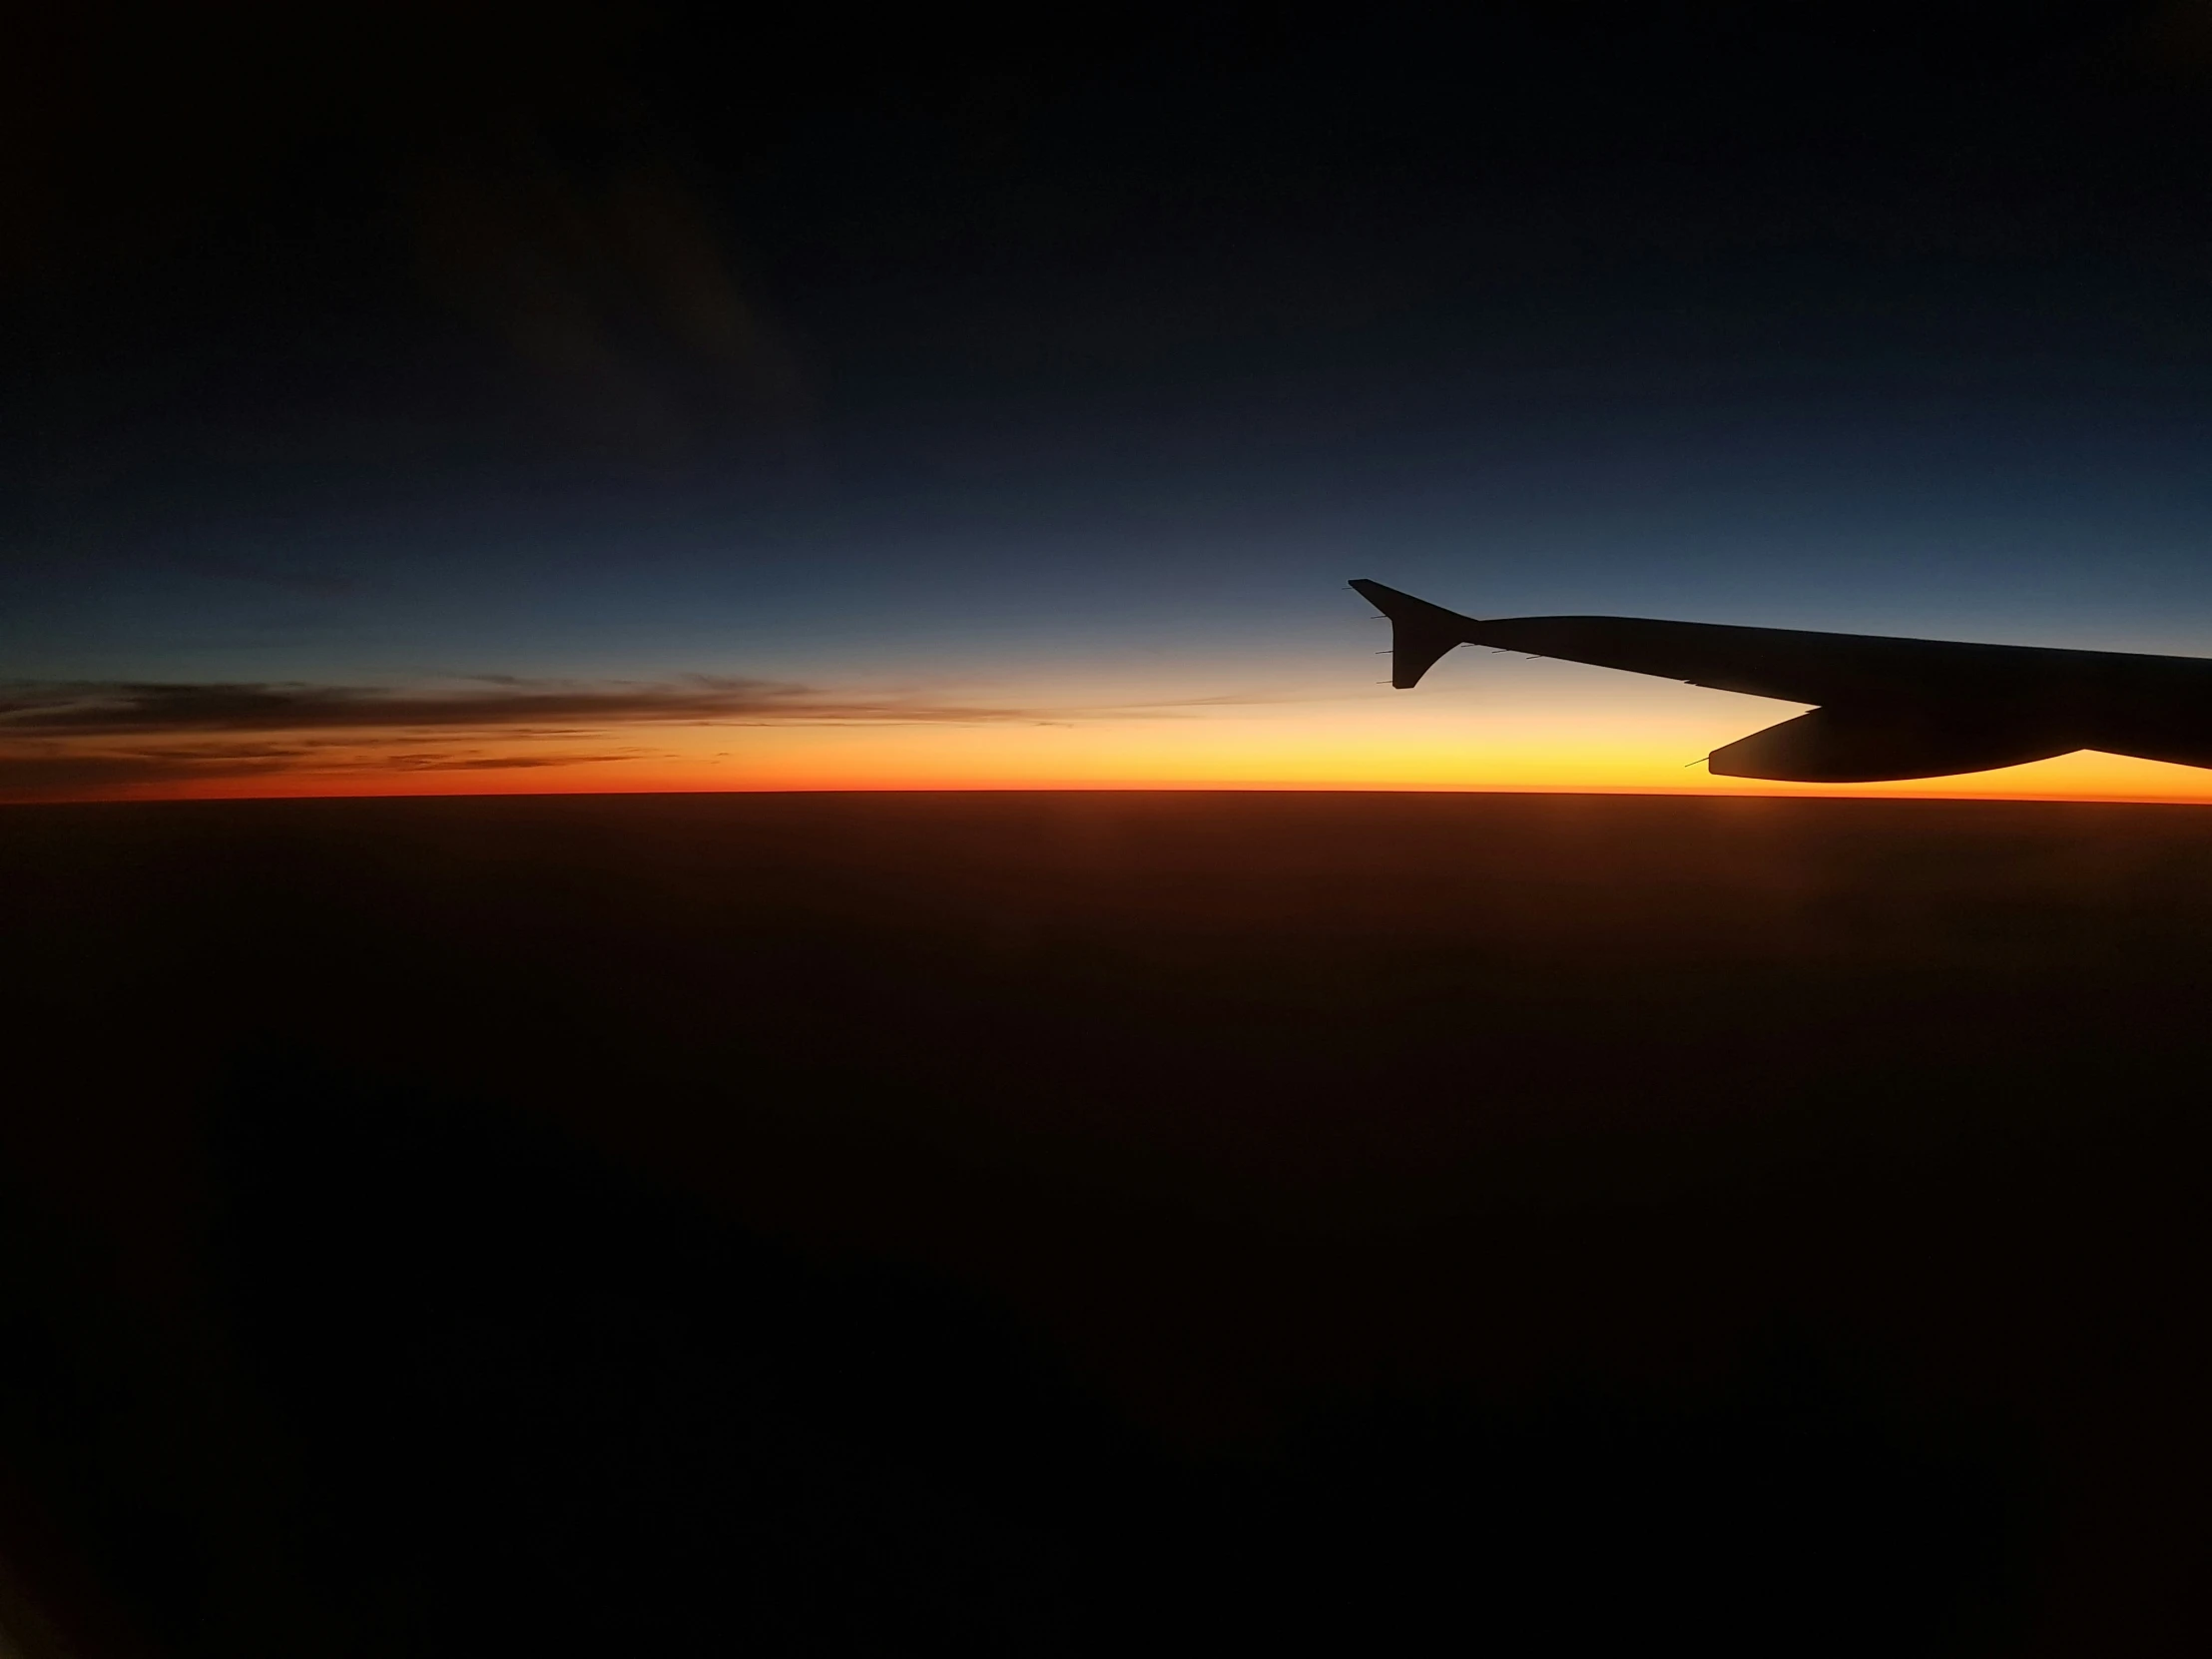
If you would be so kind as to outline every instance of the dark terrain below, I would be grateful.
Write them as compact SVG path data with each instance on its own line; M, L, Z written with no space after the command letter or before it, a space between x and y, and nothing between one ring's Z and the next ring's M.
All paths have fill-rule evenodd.
M104 1655L662 1653L1593 1652L1681 1642L1712 1655L2204 1652L2207 963L2212 963L2212 816L2187 807L1422 795L1012 794L500 799L36 807L0 810L7 1098L0 1124L0 1612Z

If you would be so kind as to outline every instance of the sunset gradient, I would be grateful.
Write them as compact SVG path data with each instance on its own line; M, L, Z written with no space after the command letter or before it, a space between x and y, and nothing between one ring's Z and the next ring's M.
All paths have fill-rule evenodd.
M23 798L61 800L761 791L1155 789L1512 791L2212 802L2212 772L2087 752L1982 774L1873 785L1809 786L1711 778L1699 762L1708 751L1795 709L1707 693L1694 701L1731 706L1678 708L1662 686L1655 699L1626 692L1607 705L1480 711L1462 697L1388 694L1302 703L979 721L920 720L841 724L628 726L592 735L368 730L338 738L272 733L268 757L206 758L209 745L88 740L70 748L85 781L23 794Z
M389 55L224 56L203 87L146 63L32 73L22 258L0 268L18 357L0 379L0 799L765 790L1239 788L1808 793L1705 776L1701 757L1797 711L1655 680L1460 650L1410 693L1379 687L1384 630L1344 582L1367 576L1474 617L1588 614L2212 658L2212 360L2203 169L2186 166L2212 59L2113 7L2049 7L1938 50L1921 12L1646 8L1599 28L1574 7L1419 8L1369 24L1119 25L1082 51L924 18L866 48L833 15L793 11L767 36L723 7L371 13ZM2212 774L2081 754L1987 774L1811 793L2172 801L2212 800ZM734 63L777 65L733 92Z

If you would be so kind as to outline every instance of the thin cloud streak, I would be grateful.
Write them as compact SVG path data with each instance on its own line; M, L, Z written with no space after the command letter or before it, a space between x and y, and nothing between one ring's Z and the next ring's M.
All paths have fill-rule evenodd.
M1218 695L1095 706L1008 707L895 697L837 697L790 683L700 675L668 683L582 686L479 675L471 680L492 689L439 694L397 693L370 688L285 682L190 683L148 682L0 682L0 738L18 735L108 737L187 733L296 732L466 728L532 737L577 736L608 727L641 725L997 724L1154 717L1184 709L1286 701L1257 695Z
M1182 710L1271 701L1265 697L1210 696L1107 706L998 706L892 695L834 695L784 681L698 675L667 682L579 684L480 674L453 691L409 691L291 682L0 682L0 799L31 800L90 793L139 792L235 779L546 769L665 758L648 749L607 747L609 734L650 728L1072 725L1089 721L1174 719Z
M340 777L350 774L398 774L521 770L576 766L652 758L649 751L488 755L477 750L394 753L382 746L392 741L369 738L339 745L325 739L286 744L189 743L117 746L50 739L0 747L0 800L38 800L89 792L129 791L194 782L276 777L293 774Z
M453 729L500 730L557 727L566 735L617 726L722 723L781 724L990 723L1070 718L1070 712L936 703L911 699L826 697L803 686L759 680L698 676L666 684L582 686L524 682L454 693L394 693L361 687L284 683L67 682L0 685L0 735L143 736L156 734Z

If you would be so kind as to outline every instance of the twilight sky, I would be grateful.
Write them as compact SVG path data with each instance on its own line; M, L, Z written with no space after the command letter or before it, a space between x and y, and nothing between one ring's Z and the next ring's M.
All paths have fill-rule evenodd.
M1369 575L1473 614L1610 613L2212 656L2212 5L1954 3L1201 7L883 23L859 6L764 25L738 7L341 3L73 8L0 45L8 138L0 263L0 797L1154 784L1714 789L1695 760L1795 708L1574 666L1458 652L1410 694L1381 686L1385 630L1342 582ZM1882 792L2212 798L2212 773L2079 757Z

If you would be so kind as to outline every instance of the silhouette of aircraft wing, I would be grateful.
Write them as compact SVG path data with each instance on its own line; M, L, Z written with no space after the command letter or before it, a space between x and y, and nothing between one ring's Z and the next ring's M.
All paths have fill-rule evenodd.
M1725 776L1804 782L1872 782L1951 775L2016 765L2085 749L2212 768L2212 660L1594 616L1473 619L1364 578L1349 584L1392 622L1393 687L1409 689L1448 651L1464 643L1666 678L1697 686L1815 706L1810 711L1716 750L1707 759L1712 772Z

